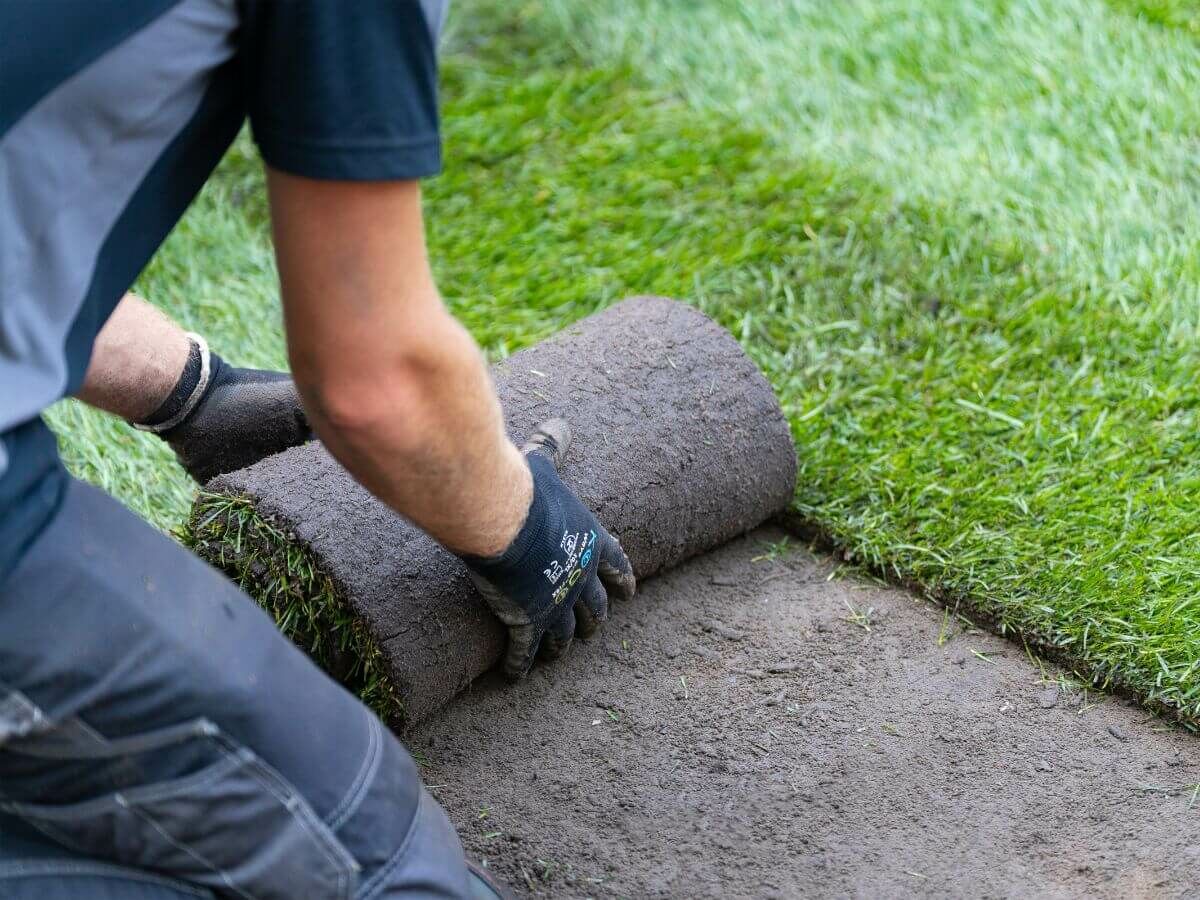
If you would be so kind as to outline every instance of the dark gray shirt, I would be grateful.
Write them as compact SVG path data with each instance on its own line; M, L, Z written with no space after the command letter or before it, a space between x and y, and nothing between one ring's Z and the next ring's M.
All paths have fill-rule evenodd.
M47 405L79 389L95 337L112 310L205 182L247 117L265 161L280 170L314 178L340 180L411 179L433 174L440 168L435 44L444 14L444 0L11 0L0 4L0 322L0 577L52 514L65 479L51 438L38 416Z

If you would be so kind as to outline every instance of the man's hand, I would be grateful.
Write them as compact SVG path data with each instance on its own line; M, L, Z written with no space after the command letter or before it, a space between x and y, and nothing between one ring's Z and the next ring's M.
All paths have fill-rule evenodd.
M231 367L210 351L202 337L188 333L152 305L133 294L126 294L97 336L86 377L76 396L85 402L166 439L189 474L202 484L219 474L241 468L313 437L291 378L287 374Z
M558 477L555 461L566 441L565 428L546 426L525 454L508 439L498 398L479 347L445 307L434 284L424 240L419 186L414 182L323 181L268 169L268 183L291 367L311 423L327 449L360 484L439 543L466 560L497 615L509 625L511 636L506 668L514 676L527 671L540 647L550 656L565 650L577 629L588 634L608 614L606 588L617 595L632 595L635 584L631 566L616 542Z
M179 423L158 432L172 448L183 466L196 481L202 484L219 474L239 469L312 438L312 433L291 377L284 373L232 367L215 354L210 354L207 381L196 404Z
M631 599L636 586L632 567L616 539L609 535L573 492L559 479L558 470L570 439L569 427L560 419L543 423L523 448L533 479L533 497L527 517L512 543L502 554L488 558L463 556L483 597L509 629L509 643L503 669L511 678L526 675L539 651L545 658L558 658L568 649L576 632L582 637L590 637L608 615L608 596Z

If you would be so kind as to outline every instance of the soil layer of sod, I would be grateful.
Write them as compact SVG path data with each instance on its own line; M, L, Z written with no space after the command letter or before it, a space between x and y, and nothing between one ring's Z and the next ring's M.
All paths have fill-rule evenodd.
M1193 736L1135 707L1077 685L1005 641L905 592L843 578L836 562L785 542L782 532L762 530L645 584L636 600L618 607L602 634L515 686L487 678L412 735L411 747L471 851L525 895L561 897L1176 897L1191 893L1200 868L1200 747Z

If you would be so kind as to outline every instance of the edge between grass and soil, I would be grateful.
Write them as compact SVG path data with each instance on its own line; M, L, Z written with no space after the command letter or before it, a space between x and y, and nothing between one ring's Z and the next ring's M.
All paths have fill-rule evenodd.
M181 541L207 562L224 572L272 615L281 631L332 677L368 704L392 728L401 728L405 721L404 704L388 674L384 655L364 624L348 609L332 578L321 569L310 550L284 529L259 512L249 497L199 491L190 517L178 532Z
M644 127L654 136L638 150L651 179L658 163L654 140L676 111L680 136L709 131L676 153L720 183L710 213L726 219L727 234L691 233L686 238L710 249L722 272L682 257L696 283L682 293L736 334L768 373L789 416L802 458L795 512L843 554L891 580L961 607L1073 668L1082 677L1194 724L1200 707L1200 645L1194 561L1200 553L1200 536L1189 523L1200 500L1194 377L1200 359L1183 332L1142 311L1169 289L1170 273L1131 276L1119 285L1079 279L1060 270L1052 249L990 234L987 222L953 205L894 199L889 190L851 167L831 167L713 110L699 109L627 72L612 69L635 107L642 98L657 111L652 123L629 110L619 140ZM579 61L586 34L554 42L551 64L571 73L603 70ZM501 33L506 42L533 46L546 36L524 20ZM648 199L692 211L687 190ZM727 233L745 235L741 254L728 253ZM762 169L776 177L775 190L764 189ZM739 215L740 205L758 202L755 216ZM711 142L721 153L696 162ZM633 233L642 224L626 203ZM721 141L731 136L746 142L736 149ZM680 294L657 284L646 291Z
M644 87L628 70L581 65L565 48L538 48L518 31L499 29L446 61L448 173L428 186L431 245L447 302L493 356L503 356L631 292L683 296L731 330L772 381L791 424L801 460L791 528L878 575L958 609L1064 665L1089 682L1132 697L1192 727L1200 723L1200 638L1186 575L1171 568L1132 570L1168 537L1174 554L1185 557L1195 537L1176 531L1163 510L1196 495L1194 472L1173 483L1164 465L1187 457L1196 443L1158 425L1180 409L1193 358L1184 353L1143 363L1157 336L1124 319L1119 304L1096 303L1059 279L1039 251L989 238L984 224L961 221L955 209L898 202L871 180L781 151L770 139L721 116L697 113L668 93ZM388 718L403 716L380 653L311 556L246 501L201 494L184 538L251 591L295 641ZM1148 404L1136 378L1107 385L1090 379L1088 346L1051 332L1085 310L1116 364L1139 366L1164 389ZM1108 407L1130 400L1129 419L1115 421L1094 404L1057 405L1043 391L1067 385L1100 393ZM1078 499L1097 485L1103 494L1091 508ZM987 371L994 360L1005 360L1004 378ZM1115 546L1110 536L1124 514L1124 527Z

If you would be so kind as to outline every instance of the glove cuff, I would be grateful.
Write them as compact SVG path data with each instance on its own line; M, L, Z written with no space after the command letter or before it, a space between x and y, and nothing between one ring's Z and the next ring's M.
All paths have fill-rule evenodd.
M521 572L523 563L531 551L545 543L545 533L549 518L549 508L545 490L540 480L539 464L548 465L553 472L553 464L541 454L534 453L524 456L532 476L532 499L524 521L510 545L499 554L485 557L462 554L461 559L475 573L491 581L506 582L505 575L510 572Z
M159 434L170 430L187 418L204 396L209 386L212 370L212 356L206 341L201 335L189 331L186 335L191 345L188 360L178 381L163 403L143 422L133 424L136 429Z

